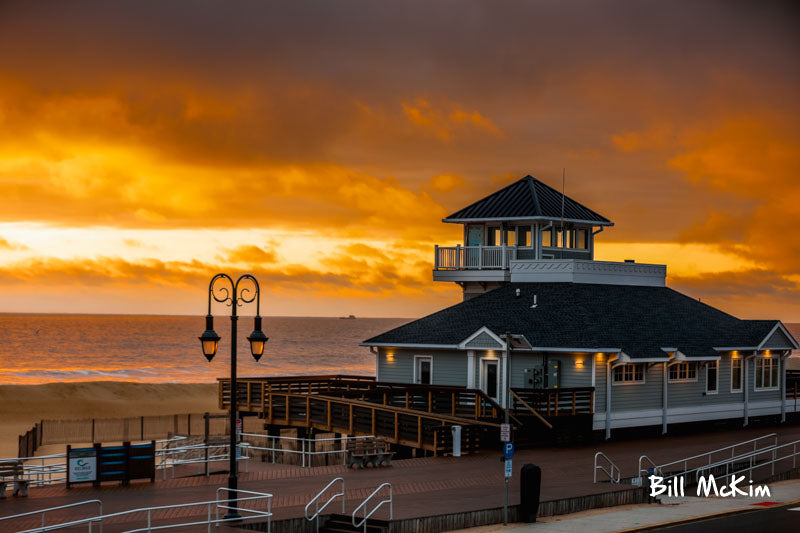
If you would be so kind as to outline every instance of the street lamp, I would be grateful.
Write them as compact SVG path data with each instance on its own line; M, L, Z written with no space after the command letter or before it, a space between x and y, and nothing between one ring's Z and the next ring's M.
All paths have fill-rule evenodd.
M230 462L228 487L231 492L228 512L224 519L240 519L237 507L238 468L237 463L237 434L236 430L238 397L237 390L236 356L237 352L237 308L246 303L256 302L256 315L254 319L254 330L247 338L250 344L251 353L257 362L261 357L268 338L261 329L260 302L260 289L257 280L251 274L244 274L235 281L228 275L221 273L214 276L209 283L208 312L206 319L206 329L199 338L204 356L210 362L216 354L220 338L213 328L213 317L211 313L212 297L216 302L225 303L231 308L231 361L230 384ZM255 292L248 286L239 287L243 281L250 281L255 287ZM214 285L221 280L220 284Z

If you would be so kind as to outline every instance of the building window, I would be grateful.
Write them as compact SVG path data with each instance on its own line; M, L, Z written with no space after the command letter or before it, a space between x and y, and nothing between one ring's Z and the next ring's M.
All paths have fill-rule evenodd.
M706 394L717 394L718 390L718 360L708 364L706 368Z
M739 358L734 358L736 359L731 359L731 392L742 392L742 362L743 360Z
M669 382L697 381L697 368L696 363L689 362L675 364L669 367Z
M577 249L588 249L588 232L585 228L576 230L577 238Z
M614 368L613 377L613 384L623 384L644 383L644 364L624 364L626 365L621 365Z
M553 247L553 228L550 229L542 230L542 247Z
M487 228L487 246L499 246L501 242L500 238L501 232L501 228L497 226L491 226Z
M757 358L755 361L755 390L762 390L777 389L779 386L778 376L779 362L777 358Z
M517 229L517 245L523 247L531 247L531 228L528 226L519 226Z

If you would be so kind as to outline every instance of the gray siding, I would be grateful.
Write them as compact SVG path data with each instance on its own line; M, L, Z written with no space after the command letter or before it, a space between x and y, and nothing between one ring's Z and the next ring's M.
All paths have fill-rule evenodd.
M575 387L591 387L591 354L551 353L546 355L550 361L560 361L560 375L558 384L560 388ZM512 388L527 388L531 386L525 382L524 369L538 366L543 364L544 354L532 354L512 352L512 356L510 372ZM583 367L578 367L575 363L579 360L583 362Z
M662 370L663 364L659 363L643 363L645 367L645 380L643 384L612 384L611 391L611 402L612 412L617 411L648 410L662 408L662 384L663 374Z
M793 347L790 340L786 336L781 330L776 330L769 338L766 342L764 346L765 349L792 349Z
M414 355L429 356L433 357L433 383L440 385L448 385L467 386L467 359L466 352L456 351L414 350L403 349L389 350L380 347L378 361L378 376L381 381L389 382L412 383L414 372Z
M481 349L498 349L502 346L490 335L484 331L477 336L466 344L466 347L470 349L474 348Z

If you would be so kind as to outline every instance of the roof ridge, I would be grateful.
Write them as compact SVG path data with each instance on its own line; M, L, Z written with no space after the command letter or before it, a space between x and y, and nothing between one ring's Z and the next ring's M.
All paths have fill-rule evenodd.
M531 175L527 175L524 179L528 181L529 187L535 206L535 211L537 216L542 216L542 213L535 185L538 180Z

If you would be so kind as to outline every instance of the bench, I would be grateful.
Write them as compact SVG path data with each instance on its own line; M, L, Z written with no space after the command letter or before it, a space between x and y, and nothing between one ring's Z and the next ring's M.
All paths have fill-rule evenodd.
M29 481L24 479L24 472L23 461L0 461L0 499L5 499L7 486L9 482L13 482L13 496L20 496L27 497L28 493Z
M366 438L348 441L347 448L347 465L349 469L356 465L360 468L364 468L371 464L374 467L383 466L392 466L391 460L395 452L390 451L388 443L383 438Z

